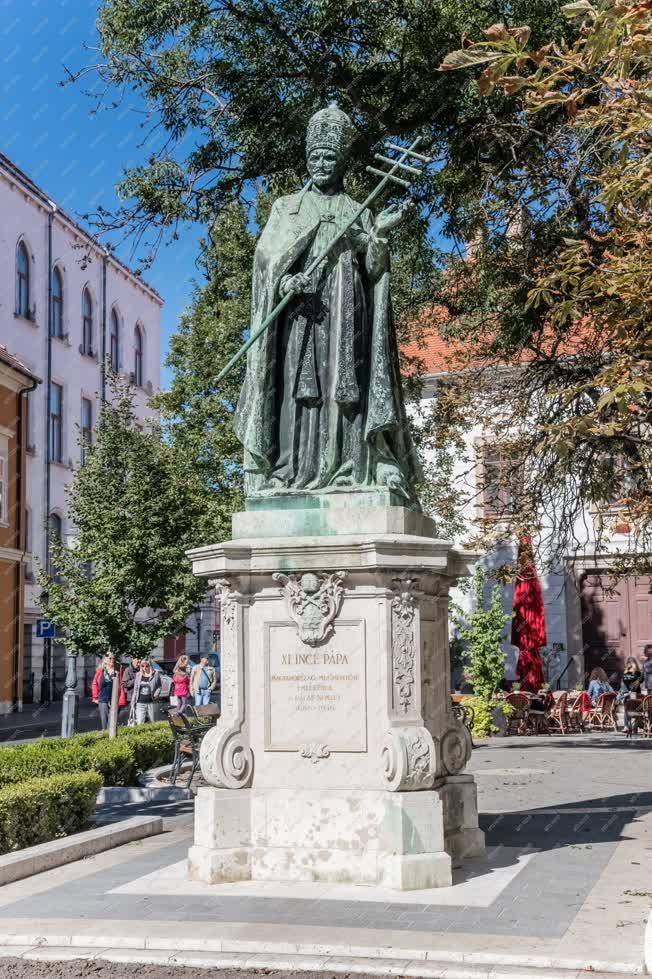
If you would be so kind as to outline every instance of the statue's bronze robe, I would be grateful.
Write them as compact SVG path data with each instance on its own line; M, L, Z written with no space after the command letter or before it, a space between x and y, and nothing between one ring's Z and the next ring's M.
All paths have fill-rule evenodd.
M372 213L364 211L351 236L344 237L312 276L312 290L296 297L260 339L248 351L246 376L235 417L235 432L244 446L248 493L267 490L325 490L337 486L363 487L390 486L412 499L412 488L420 473L405 419L389 291L389 261L386 243L374 235ZM281 285L289 275L305 270L359 206L344 192L329 196L310 190L277 199L256 248L253 273L251 331L257 329L281 297Z

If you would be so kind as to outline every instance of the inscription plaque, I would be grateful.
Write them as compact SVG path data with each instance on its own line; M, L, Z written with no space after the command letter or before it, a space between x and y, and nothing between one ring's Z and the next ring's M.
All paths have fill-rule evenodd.
M266 750L299 751L309 742L322 745L330 751L361 752L367 751L366 660L364 620L344 621L339 620L335 632L328 641L317 647L309 647L301 641L294 622L265 623L265 746Z

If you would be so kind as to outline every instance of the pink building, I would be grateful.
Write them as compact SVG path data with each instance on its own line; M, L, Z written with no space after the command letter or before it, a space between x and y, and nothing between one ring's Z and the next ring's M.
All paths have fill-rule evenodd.
M64 674L62 647L37 639L35 624L41 616L36 600L40 590L33 577L37 566L47 564L47 517L51 533L67 538L75 534L66 517L65 488L80 457L79 430L92 431L105 387L107 361L135 386L137 414L143 419L152 414L147 400L158 389L160 377L160 323L161 297L138 276L113 257L7 158L0 154L0 252L2 267L0 278L0 342L44 382L30 395L27 444L27 564L24 631L24 675L18 705L62 694ZM13 705L2 702L0 712L11 710Z

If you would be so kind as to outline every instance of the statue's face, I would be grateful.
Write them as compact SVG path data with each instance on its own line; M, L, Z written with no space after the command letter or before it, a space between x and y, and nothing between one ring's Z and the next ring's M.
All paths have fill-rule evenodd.
M309 174L316 186L321 189L325 189L339 183L346 168L346 161L341 159L334 150L326 148L316 148L310 151L307 162Z

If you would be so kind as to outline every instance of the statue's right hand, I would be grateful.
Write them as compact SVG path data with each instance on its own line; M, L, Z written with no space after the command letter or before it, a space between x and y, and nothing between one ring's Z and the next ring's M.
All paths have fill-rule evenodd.
M290 276L283 281L281 285L281 292L284 297L289 293L297 294L308 291L311 285L311 281L309 277L303 273L299 273Z

